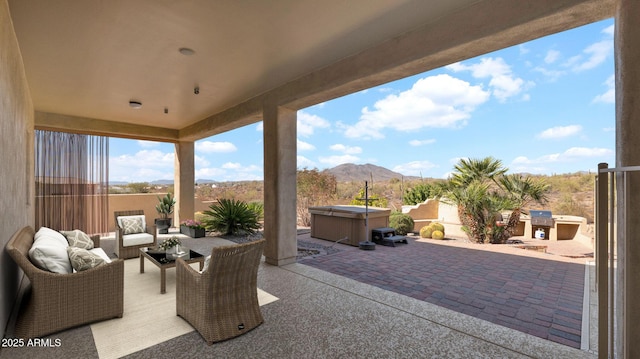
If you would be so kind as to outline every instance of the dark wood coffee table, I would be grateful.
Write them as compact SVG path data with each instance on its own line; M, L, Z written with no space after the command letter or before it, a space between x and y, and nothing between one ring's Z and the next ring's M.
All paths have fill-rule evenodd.
M166 293L166 268L174 268L176 265L176 258L169 255L166 252L155 247L146 247L144 248L140 248L140 273L144 273L144 262L145 258L158 267L161 272L161 280L160 293L162 294ZM205 256L199 253L184 247L181 249L187 253L183 256L180 256L188 263L199 263L200 270L202 270L204 265Z

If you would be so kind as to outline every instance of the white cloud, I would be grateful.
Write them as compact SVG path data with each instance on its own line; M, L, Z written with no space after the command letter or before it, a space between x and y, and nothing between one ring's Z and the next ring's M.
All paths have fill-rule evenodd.
M564 138L575 135L582 131L582 126L578 125L571 125L567 126L558 126L547 129L537 135L536 137L542 139L555 139Z
M583 52L587 56L586 60L582 60L582 56L578 55L578 57L573 60L574 62L572 67L572 71L579 72L587 70L594 68L604 62L608 56L612 54L613 48L613 40L604 40L593 44L587 47Z
M200 168L195 171L195 178L198 179L207 179L218 180L224 176L227 172L225 170L217 168Z
M346 154L357 154L362 153L362 148L358 146L346 146L342 144L335 144L331 146L330 147L331 150L336 151L342 152Z
M613 45L614 25L610 25L601 32L605 35L605 39L592 44L585 48L580 55L573 56L565 65L571 68L574 72L580 72L594 68L604 62L609 56L613 54Z
M338 155L322 157L319 157L319 161L322 163L332 167L342 164L347 163L354 163L359 162L360 159L358 157L348 154L344 154L346 155Z
M330 127L330 123L326 120L319 116L310 114L303 110L297 111L297 132L298 136L307 137L313 135L316 128L326 128ZM256 125L256 131L260 132L264 132L264 127L263 120ZM313 107L320 108L324 107L325 102L312 106Z
M297 168L315 168L316 166L315 162L303 156L297 156Z
M396 166L392 170L396 172L400 173L406 176L423 176L430 170L437 167L436 165L430 162L425 160L426 161L414 161Z
M555 81L562 76L566 74L566 71L558 70L552 70L542 67L538 66L533 69L533 71L538 72L545 76L549 82L553 82Z
M596 96L593 100L594 103L602 102L603 103L615 103L615 79L614 75L611 75L606 81L604 84L607 86L607 91L601 94Z
M447 66L446 68L455 72L464 71L471 71L473 77L478 78L490 78L489 85L492 89L492 93L500 102L504 102L510 97L515 96L523 90L524 80L515 76L512 72L511 67L500 57L494 58L486 57L481 59L479 63L469 65L465 65L461 63L457 63Z
M116 181L139 182L146 182L158 179L173 179L174 175L174 152L167 153L157 150L141 150L133 155L127 154L109 158L109 176L111 180Z
M511 164L518 165L547 164L552 163L564 163L587 158L604 158L613 155L612 149L599 148L571 147L562 153L549 154L534 159L530 159L525 156L516 157Z
M326 120L316 115L313 115L301 110L297 112L297 132L299 136L306 137L313 135L316 128L326 128L330 127L330 123Z
M560 52L556 50L549 50L547 53L546 57L545 55L544 61L545 63L550 64L556 61L560 56Z
M196 168L205 167L209 166L210 164L206 157L198 156L199 155L194 155L194 164Z
M301 142L298 138L297 143L297 150L300 151L312 151L316 149L316 147L309 143L302 141Z
M409 90L396 94L389 95L383 99L376 102L373 111L366 107L362 109L362 114L358 122L353 125L340 124L339 126L345 129L345 137L362 139L383 138L385 129L410 132L426 127L453 128L464 125L470 114L477 106L487 101L489 94L479 86L473 86L462 80L444 74L420 79Z
M242 169L242 165L238 163L230 162L226 162L228 163L224 163L222 166L223 169L228 169L237 170Z
M435 143L437 141L434 139L427 139L423 140L413 140L409 141L409 144L416 147Z
M524 44L520 44L518 47L520 55L524 55L529 53L530 51Z
M195 144L195 150L199 152L206 153L226 153L238 151L237 150L236 146L229 142L224 142L202 141L197 141Z
M219 181L226 181L259 180L263 180L263 169L261 166L251 165L246 166L239 163L227 162L219 168L201 168L196 170L195 173L196 178L203 179L213 179Z
M395 89L391 87L383 87L376 89L381 93L390 93L395 92Z

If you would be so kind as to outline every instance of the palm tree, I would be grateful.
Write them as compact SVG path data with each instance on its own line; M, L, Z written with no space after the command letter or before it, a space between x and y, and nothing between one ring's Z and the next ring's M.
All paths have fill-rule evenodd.
M512 210L504 230L503 237L500 241L503 243L512 235L519 222L520 216L523 208L534 202L543 205L548 201L547 195L550 190L550 185L540 181L535 181L530 177L525 178L520 175L512 175L504 176L499 179L500 185L504 191L510 198L513 204Z
M471 184L472 181L491 182L497 184L496 179L506 173L508 169L504 168L501 161L492 157L487 157L483 159L461 159L454 167L455 172L452 175L451 181L456 185L461 186L465 186Z
M502 166L501 161L491 157L487 157L483 159L462 159L454 167L455 171L450 179L444 187L443 200L457 206L459 217L465 231L471 240L481 243L504 243L513 233L519 221L522 208L532 202L544 203L550 187L529 177L525 178L519 175L506 175L508 169ZM506 226L499 226L497 220L505 210L511 210Z

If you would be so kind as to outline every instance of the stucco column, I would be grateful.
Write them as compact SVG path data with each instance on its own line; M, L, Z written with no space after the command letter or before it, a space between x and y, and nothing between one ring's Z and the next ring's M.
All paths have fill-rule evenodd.
M184 141L175 144L174 188L175 193L176 205L174 209L174 226L179 227L180 220L191 219L194 217L194 187L195 183L194 162L194 141Z
M616 99L616 167L633 166L640 165L640 90L640 28L638 24L640 20L640 0L619 0L617 9L615 27ZM626 198L618 198L618 208L621 209L626 206L625 210L618 211L618 267L622 269L618 273L618 278L623 287L622 303L617 302L618 310L622 309L624 321L617 315L616 337L623 339L624 343L617 339L615 345L618 356L624 351L623 358L640 358L640 306L637 301L640 296L640 221L636 218L640 210L640 172L628 172L627 178ZM621 193L623 182L618 180L618 193Z
M264 235L267 241L264 252L267 263L279 266L295 262L297 254L296 221L296 182L297 168L296 131L297 111L273 105L266 105L263 110L264 165Z

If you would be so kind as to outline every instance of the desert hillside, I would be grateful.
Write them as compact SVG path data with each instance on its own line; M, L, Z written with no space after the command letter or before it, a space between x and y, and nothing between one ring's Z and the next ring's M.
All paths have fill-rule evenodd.
M379 166L345 164L325 171L335 175L337 182L337 197L334 204L348 204L364 186L366 180L369 184L370 194L374 194L387 199L389 207L400 210L402 203L402 193L418 183L435 181L437 179L408 177ZM590 223L593 219L594 209L594 190L595 174L586 172L567 174L559 174L551 176L534 176L548 183L552 189L549 195L549 202L545 205L536 206L528 209L541 209L550 210L555 214L576 215L586 217ZM218 198L234 198L249 202L263 200L263 181L243 181L241 182L226 182L199 184L196 190L197 196L204 200L214 200Z

